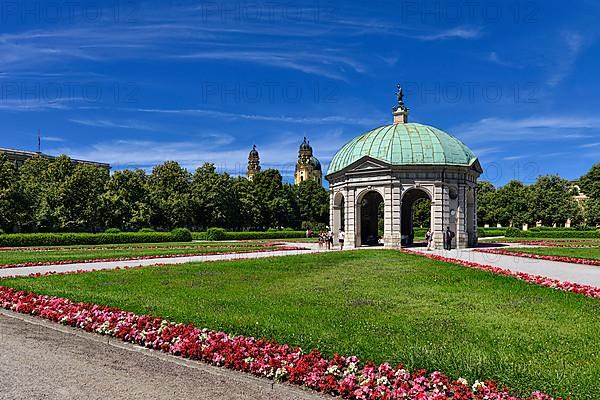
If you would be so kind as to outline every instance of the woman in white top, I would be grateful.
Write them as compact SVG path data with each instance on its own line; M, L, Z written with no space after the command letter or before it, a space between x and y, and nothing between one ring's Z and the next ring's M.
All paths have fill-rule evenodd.
M340 247L340 250L344 249L343 248L345 237L345 233L343 229L340 229L340 231L338 235L338 239Z

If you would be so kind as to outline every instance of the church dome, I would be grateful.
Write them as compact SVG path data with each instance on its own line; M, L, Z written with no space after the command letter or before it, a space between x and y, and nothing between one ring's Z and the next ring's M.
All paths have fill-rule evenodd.
M320 171L322 171L321 163L320 162L315 156L311 157L311 163L314 169Z
M249 159L252 158L258 158L259 156L259 154L257 150L256 149L256 145L254 145L252 149L249 153Z
M312 148L307 140L307 139L305 136L304 139L300 146L300 150L312 151Z
M477 158L469 148L456 138L443 131L431 126L414 123L400 123L379 127L360 135L344 145L333 157L328 169L327 175L340 171L353 163L366 156L397 166L411 165L441 165L472 166L477 162Z

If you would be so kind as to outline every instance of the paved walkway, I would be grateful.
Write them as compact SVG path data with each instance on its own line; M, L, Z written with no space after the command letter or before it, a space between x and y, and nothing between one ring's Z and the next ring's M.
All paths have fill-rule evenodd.
M139 399L266 400L318 400L326 397L313 392L289 385L278 384L246 374L193 361L150 350L114 339L16 313L0 310L0 400L77 399Z
M564 281L595 286L600 288L600 267L594 266L527 258L523 257L503 255L479 252L472 249L447 250L434 250L429 252L423 248L412 248L414 252L431 253L445 257L474 262L481 264L490 265L510 270L514 272L523 272L535 275L539 275ZM513 246L516 247L525 247L523 246Z
M236 259L249 259L273 257L324 252L329 250L318 248L318 244L314 243L286 243L286 244L300 247L304 247L308 250L296 250L274 251L256 252L229 254L208 255L200 256L189 256L162 258L122 261L105 261L90 263L80 263L26 267L10 268L0 269L0 278L8 276L25 276L36 273L61 272L66 272L82 270L88 271L93 269L97 270L112 269L119 267L130 266L150 266L160 264L181 264L193 262L222 261Z

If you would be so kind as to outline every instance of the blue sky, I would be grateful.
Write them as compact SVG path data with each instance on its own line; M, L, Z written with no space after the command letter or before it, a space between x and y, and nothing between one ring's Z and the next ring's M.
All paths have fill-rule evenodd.
M38 127L42 133L42 151L51 154L66 153L74 157L112 163L114 169L139 167L148 169L161 161L176 160L191 170L207 161L232 174L244 173L248 151L256 143L264 166L279 168L288 180L292 174L299 144L306 135L325 166L343 143L371 128L391 122L397 81L404 85L411 121L436 126L462 139L478 156L487 172L482 177L500 185L515 177L530 183L539 174L557 173L571 180L580 176L600 159L599 32L600 2L588 0L568 4L557 1L483 1L191 2L186 1L105 3L101 2L3 2L0 11L0 116L2 123L0 147L36 150Z

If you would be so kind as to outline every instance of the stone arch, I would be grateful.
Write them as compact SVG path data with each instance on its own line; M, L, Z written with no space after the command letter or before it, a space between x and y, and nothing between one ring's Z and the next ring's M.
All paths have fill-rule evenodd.
M378 188L370 188L360 192L356 198L355 211L355 237L357 246L366 245L375 245L379 244L379 239L381 235L379 234L380 224L382 226L385 219L385 213L380 219L381 208L384 208L385 200L384 193Z
M412 245L414 241L413 217L415 203L423 198L431 201L430 214L430 228L433 220L433 197L430 191L423 187L416 187L411 187L404 191L401 198L401 215L400 219L401 245L406 246Z

